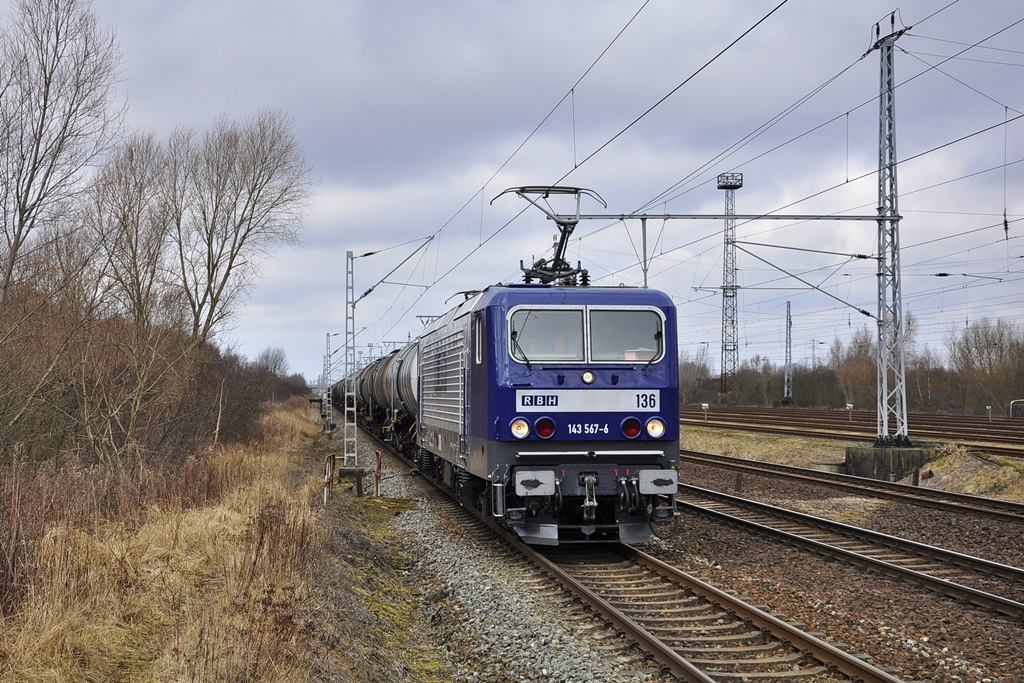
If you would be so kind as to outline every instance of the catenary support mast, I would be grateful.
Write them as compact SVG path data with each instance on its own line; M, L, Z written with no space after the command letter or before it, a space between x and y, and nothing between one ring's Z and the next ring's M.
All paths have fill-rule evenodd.
M720 391L723 395L727 394L729 378L735 375L738 364L737 297L735 204L735 190L742 187L744 177L739 173L725 173L718 176L718 189L725 189L725 212L722 294L723 298L722 313L722 337Z
M894 44L910 27L895 31L895 15L891 15L891 34L879 39L880 27L876 24L876 42L869 51L878 49L881 55L878 193L878 294L877 321L878 329L877 352L877 430L876 447L911 447L908 428L905 374L904 330L902 312L902 295L900 277L900 259L896 143ZM890 432L890 421L894 423L894 431Z
M356 369L356 335L354 314L355 308L354 287L354 257L352 251L346 251L345 347L342 376L343 380L344 412L343 443L343 462L345 466L358 466L355 382L351 378Z
M790 405L793 401L793 395L792 386L793 382L792 361L792 331L791 302L787 301L786 310L786 332L785 355L784 394L782 401L783 405Z
M328 438L332 438L333 424L333 409L331 401L331 379L332 375L331 368L331 344L330 340L332 335L328 332L326 335L326 346L323 371L321 378L321 410L324 427L324 431Z

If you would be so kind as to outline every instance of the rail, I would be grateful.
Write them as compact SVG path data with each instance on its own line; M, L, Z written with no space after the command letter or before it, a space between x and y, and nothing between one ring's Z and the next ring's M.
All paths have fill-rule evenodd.
M680 412L680 422L683 427L694 426L782 435L870 443L877 437L877 422L874 413L862 410L836 410L789 408L769 408L749 406L716 406L706 409L701 405L683 405ZM914 413L909 416L912 440L954 443L970 449L997 455L1024 457L1024 433L1021 429L1020 419L1002 416L997 417L944 415ZM1010 408L1020 412L1020 405L1014 405Z
M777 537L793 545L811 549L825 556L849 561L901 580L907 580L933 591L1018 619L1024 618L1024 604L1004 595L998 595L940 577L912 564L915 557L941 563L943 569L955 568L960 571L981 573L999 577L1017 585L1024 583L1024 569L978 558L802 513L685 484L678 504L739 526L748 527ZM870 544L869 550L857 544L853 550L841 545L849 539ZM717 501L721 505L711 505L708 501Z
M954 510L973 513L1013 521L1024 521L1024 504L1000 499L982 497L936 489L924 489L894 482L889 482L762 461L749 460L737 457L680 449L680 460L761 476L771 476L805 481L817 485L829 486L873 497L893 499L945 510Z
M654 606L646 619L636 611L646 611L635 598L641 587L627 580L628 607L617 606L610 600L615 581L604 582L600 588L587 585L587 580L550 555L561 554L556 549L540 550L522 543L514 533L497 527L491 519L470 507L459 507L462 511L473 516L549 575L553 580L586 604L653 657L656 662L679 680L689 683L711 683L724 678L715 669L721 667L723 661L696 660L692 663L678 651L679 646L665 640L666 619L684 629L688 629L685 609L672 609L666 614L664 608ZM792 671L791 681L809 674L819 676L814 680L837 680L828 673L837 672L842 676L864 683L901 683L899 679L862 660L722 591L629 546L621 546L617 557L666 578L684 590L733 615L738 624L747 624L783 649L809 654L814 661L802 666L803 671ZM715 652L723 654L730 650L713 635L704 634L715 646L702 648L699 642L691 639L690 646L710 657ZM773 665L773 658L737 659L734 652L732 664L754 667ZM423 477L422 481L429 483L448 496L447 491L431 477ZM663 578L650 584L656 593L664 592ZM571 557L579 559L581 548L564 549ZM749 680L778 675L751 672ZM692 636L700 636L706 627L697 627ZM740 647L737 653L749 648Z
M848 679L868 683L899 683L899 679L844 651L780 619L631 546L621 546L612 561L589 561L573 550L560 561L546 562L545 567L563 582L581 587L588 604L615 623L625 622L626 632L663 663L678 660L685 662L685 668L670 670L684 680L748 680L779 679L780 671L772 671L779 663L792 660L788 653L748 658L735 656L749 649L746 637L741 635L744 644L729 645L729 638L721 635L721 623L735 621L761 633L768 643L776 642L780 650L808 654L814 661L804 661L787 672L787 679L837 680L828 673L837 672ZM714 628L694 622L694 609L677 607L666 610L662 605L666 594L673 586L718 608ZM675 648L694 650L703 658L691 661L682 657ZM643 570L642 577L620 567L618 559ZM711 647L695 642L702 634L715 644ZM671 635L676 630L690 635ZM677 642L674 647L665 640Z

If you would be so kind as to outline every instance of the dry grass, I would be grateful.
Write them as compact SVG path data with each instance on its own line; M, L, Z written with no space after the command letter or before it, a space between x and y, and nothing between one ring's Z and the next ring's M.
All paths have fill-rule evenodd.
M811 467L815 461L840 462L844 460L846 446L853 444L834 440L788 437L712 428L688 427L681 432L680 443L682 448L802 467Z
M967 449L957 445L947 445L941 451L939 459L929 464L929 473L931 477L922 481L923 485L965 494L985 496L1020 502L1024 502L1024 463L1016 459L992 455Z
M6 485L14 500L4 514L22 521L25 551L17 556L17 575L7 577L22 593L9 596L7 613L0 621L0 683L108 681L270 682L331 681L342 683L385 680L439 683L452 680L435 644L421 598L404 578L412 563L390 522L412 502L358 498L340 491L327 509L321 505L321 457L336 444L323 441L304 401L270 413L258 440L244 447L211 452L177 472L79 473L54 482L50 472L9 473ZM41 495L48 485L57 491Z
M129 477L130 486L99 483L96 473L68 477L72 484L96 483L81 490L44 471L8 480L7 489L21 492L7 512L7 528L21 528L21 554L11 552L12 531L4 538L10 586L19 592L9 597L0 635L0 682L141 681L275 681L308 680L311 624L303 621L299 605L310 596L309 569L322 552L323 531L309 502L317 498L315 468L307 481L295 481L296 446L316 431L300 408L269 414L260 439L244 448L224 449L197 459L180 472L145 472ZM135 491L135 504L108 505L111 491ZM41 494L49 486L56 494Z

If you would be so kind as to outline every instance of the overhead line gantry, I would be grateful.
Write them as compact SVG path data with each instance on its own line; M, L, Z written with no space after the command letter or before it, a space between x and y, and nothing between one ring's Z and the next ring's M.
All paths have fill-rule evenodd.
M878 215L800 214L735 214L728 211L722 214L578 214L571 215L549 214L549 218L560 224L571 221L574 225L582 220L593 220L614 221L641 220L642 248L641 266L643 273L643 287L648 287L649 258L647 252L647 220L665 221L672 220L718 220L726 222L725 247L727 256L732 249L732 259L726 258L723 270L723 359L721 371L721 387L723 392L727 391L728 377L735 373L736 363L734 356L738 354L738 347L733 348L738 337L735 327L735 298L737 290L735 271L735 221L783 220L788 221L878 221ZM729 317L730 304L733 315ZM731 224L732 232L728 231Z

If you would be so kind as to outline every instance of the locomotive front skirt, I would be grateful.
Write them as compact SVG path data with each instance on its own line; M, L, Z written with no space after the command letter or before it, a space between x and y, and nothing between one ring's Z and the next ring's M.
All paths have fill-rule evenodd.
M572 287L545 285L497 285L480 292L432 323L414 343L367 366L353 376L361 420L412 458L423 472L444 482L463 504L483 510L531 543L551 545L567 542L613 540L632 543L648 541L659 527L675 522L679 428L676 310L668 296L655 290L618 287Z

